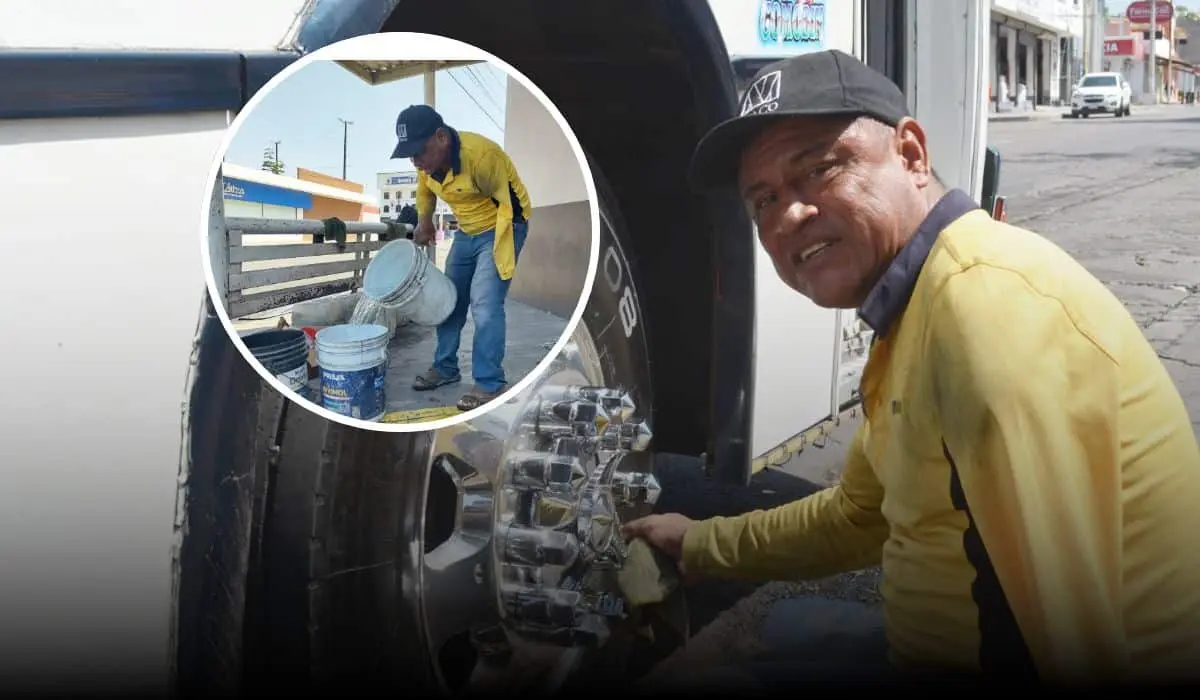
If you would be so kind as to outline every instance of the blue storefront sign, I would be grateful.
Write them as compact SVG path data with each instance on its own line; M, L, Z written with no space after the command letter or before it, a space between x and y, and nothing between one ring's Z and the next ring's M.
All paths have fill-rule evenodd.
M413 184L417 182L417 176L414 172L410 174L405 174L392 176L387 179L387 185Z
M760 0L757 31L760 47L782 49L781 53L790 54L823 50L826 25L826 3L821 0Z
M223 197L227 200L243 201L301 209L308 209L312 207L312 195L308 193L295 191L273 186L226 177L223 180Z

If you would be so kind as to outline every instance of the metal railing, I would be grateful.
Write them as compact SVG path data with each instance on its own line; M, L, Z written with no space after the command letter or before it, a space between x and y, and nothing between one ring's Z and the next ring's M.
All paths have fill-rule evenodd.
M345 243L327 239L328 230L324 221L228 217L225 221L227 244L227 262L225 271L226 309L232 319L237 319L334 294L353 291L361 286L362 277L373 252L383 247L389 240L405 237L412 231L412 225L396 223L345 222ZM245 244L246 236L312 236L312 242Z

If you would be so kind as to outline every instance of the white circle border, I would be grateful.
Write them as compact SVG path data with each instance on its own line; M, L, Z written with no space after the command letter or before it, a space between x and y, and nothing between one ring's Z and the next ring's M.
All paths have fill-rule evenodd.
M281 70L253 95L228 127L209 173L201 209L200 245L207 290L213 301L213 308L226 332L241 355L270 386L285 397L324 418L350 427L392 433L411 433L433 431L462 424L483 416L514 399L541 376L562 352L581 320L591 295L598 266L600 229L599 204L596 185L581 144L566 118L544 92L526 76L505 61L475 46L440 35L409 32L386 32L359 36L334 43L302 56ZM301 397L273 375L255 358L233 325L222 299L218 295L209 247L209 221L213 196L212 188L217 186L223 160L241 124L270 91L312 62L335 60L445 61L474 60L483 61L500 68L532 94L550 114L566 136L583 176L590 208L591 246L587 271L580 298L560 338L536 366L501 395L484 405L456 416L419 423L384 423L351 418L325 408L315 401Z

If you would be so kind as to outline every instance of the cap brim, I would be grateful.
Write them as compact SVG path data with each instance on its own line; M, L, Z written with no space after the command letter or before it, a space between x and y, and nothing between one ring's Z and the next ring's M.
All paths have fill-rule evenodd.
M399 142L395 148L391 156L392 159L413 157L422 151L428 139L417 139Z
M705 190L736 185L740 160L743 151L761 130L769 125L792 118L793 114L770 113L736 117L721 123L710 130L700 141L694 151L689 170L689 179L695 188Z

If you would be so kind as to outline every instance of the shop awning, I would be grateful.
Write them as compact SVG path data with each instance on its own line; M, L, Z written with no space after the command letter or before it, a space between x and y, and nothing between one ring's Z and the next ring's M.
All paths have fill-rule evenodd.
M436 71L482 63L478 60L468 61L406 61L360 60L356 61L336 60L337 63L369 84L376 85L422 75L431 70Z
M992 4L992 12L1000 16L1006 25L1029 33L1042 38L1056 38L1070 36L1070 31L1068 27L1056 26L1048 23L1035 16L1013 9Z
M1175 58L1171 59L1161 56L1156 56L1156 62L1158 66L1165 67L1169 64L1173 70L1183 70L1193 73L1197 73L1197 67L1191 63Z

